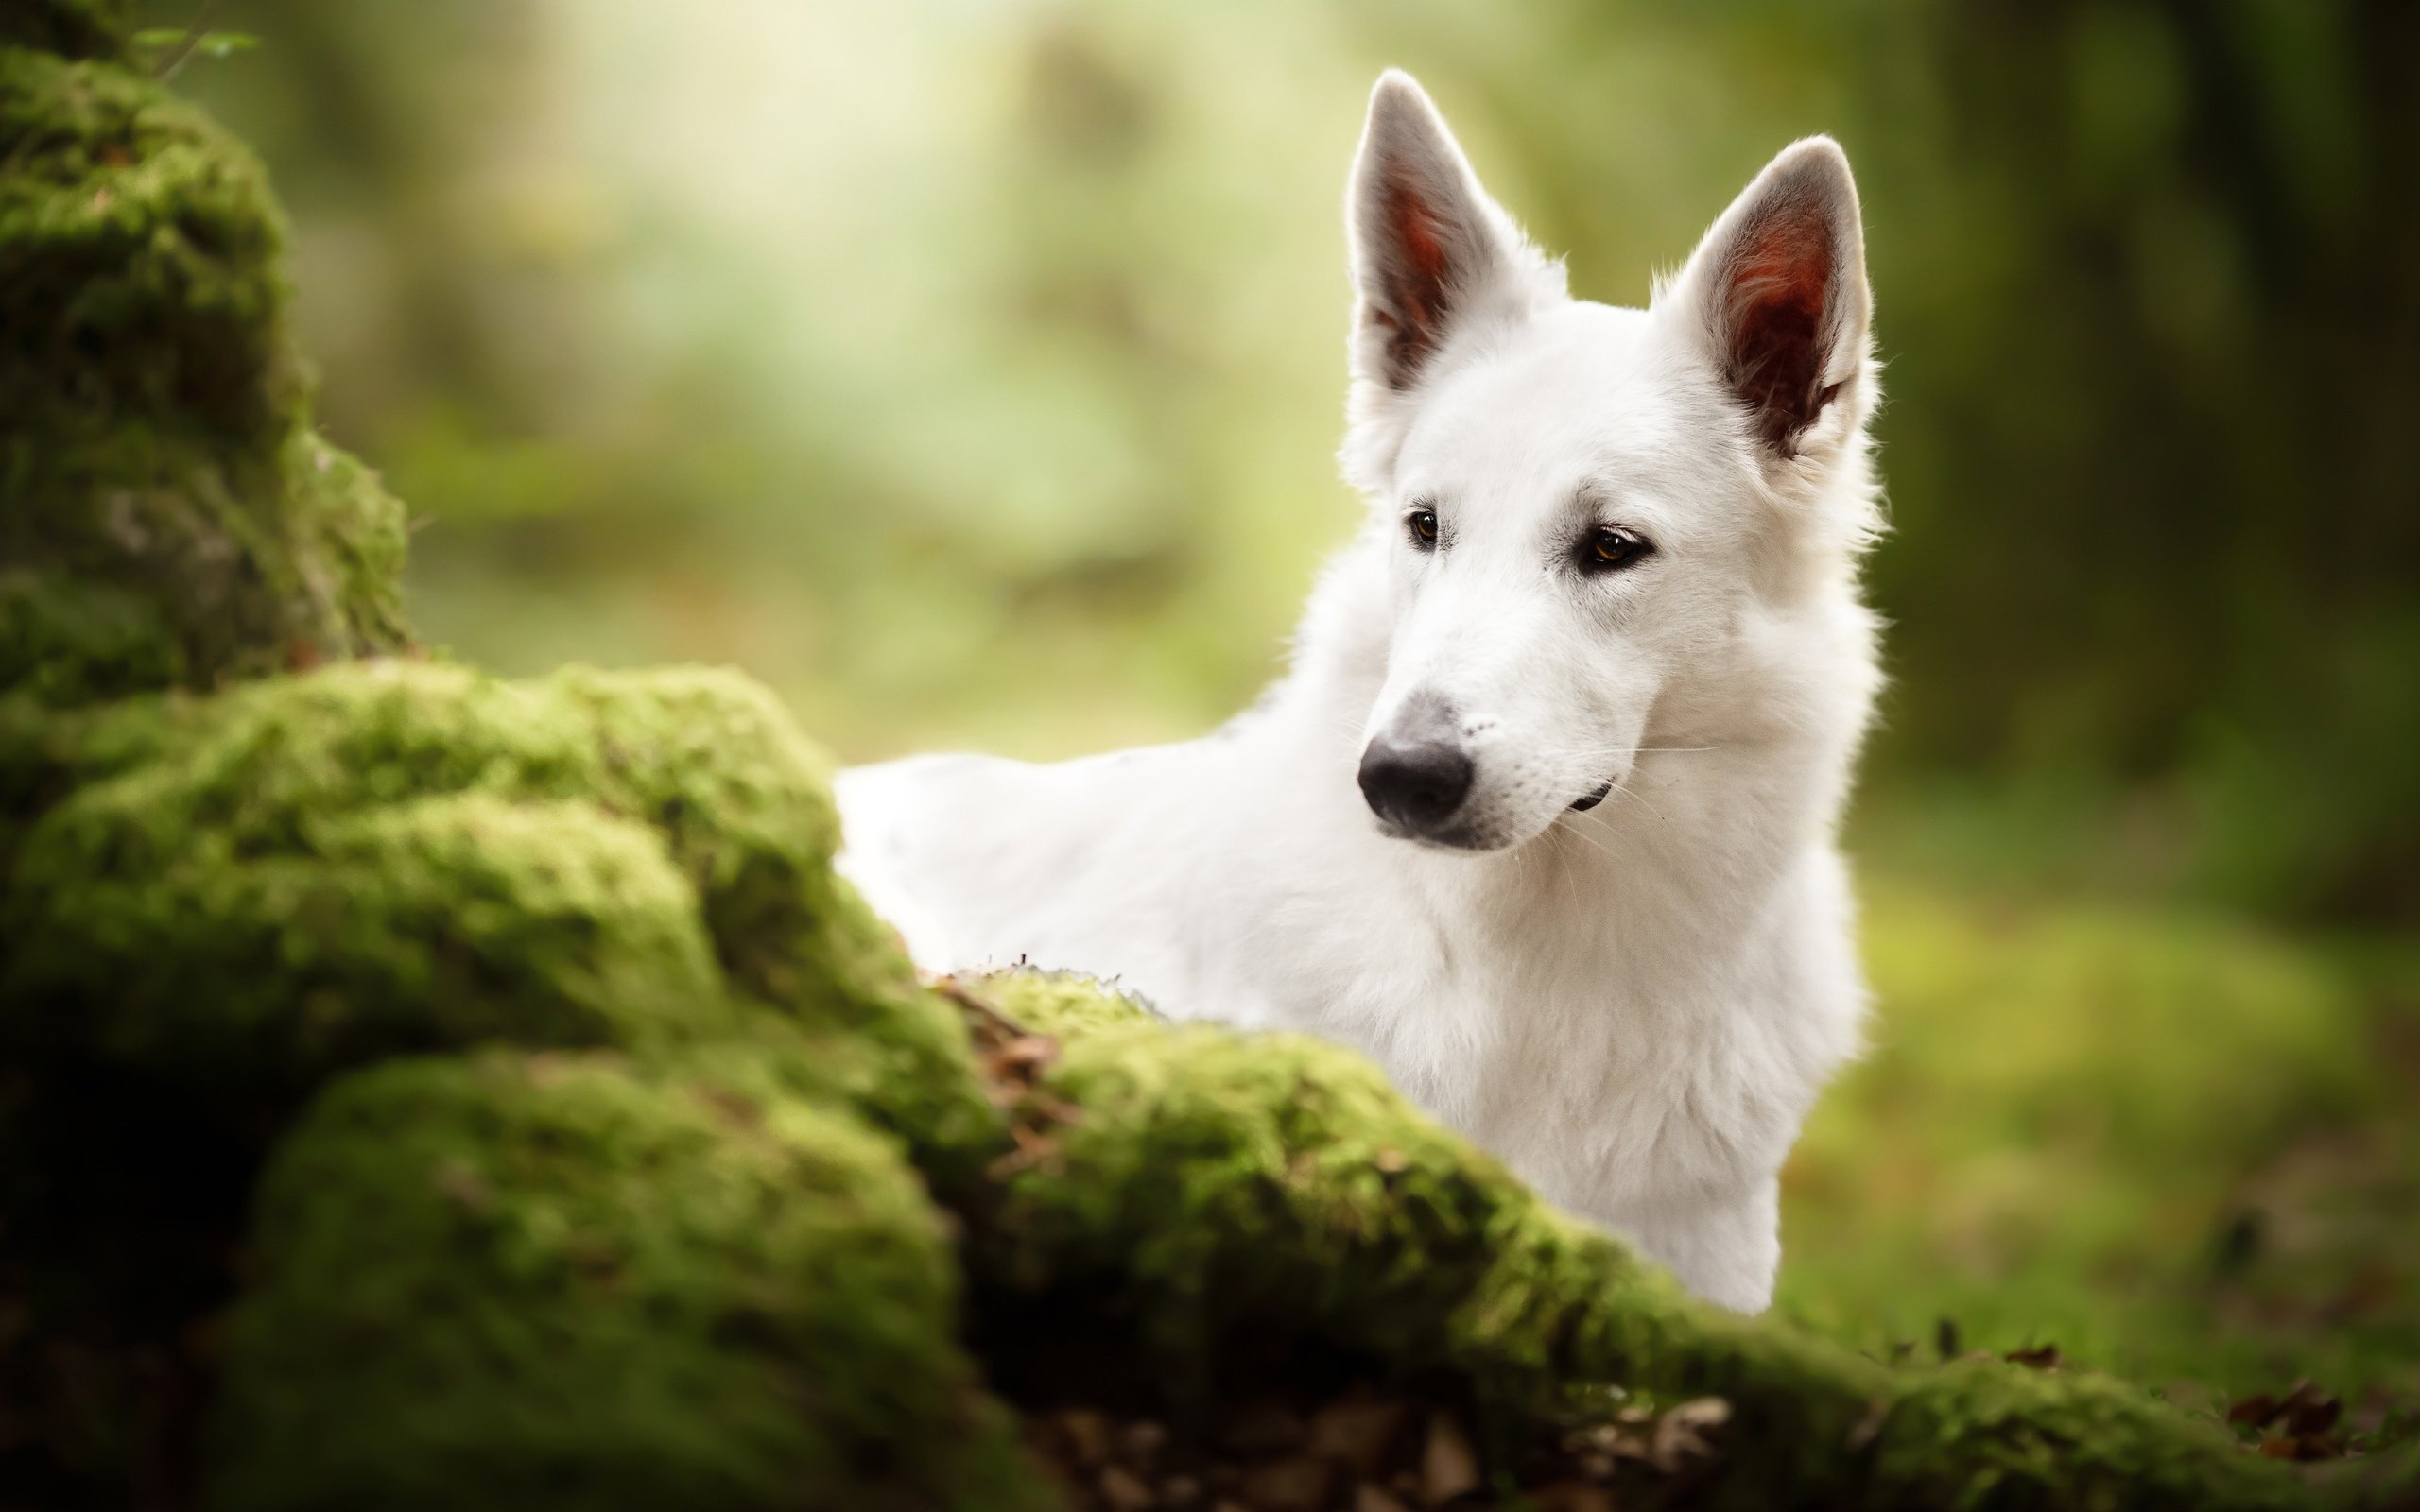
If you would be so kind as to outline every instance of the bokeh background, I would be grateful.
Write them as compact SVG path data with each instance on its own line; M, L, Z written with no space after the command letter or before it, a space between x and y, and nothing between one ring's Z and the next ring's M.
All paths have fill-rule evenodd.
M326 429L382 468L417 514L411 608L428 642L503 671L683 661L735 663L764 679L844 758L960 746L1043 758L1202 731L1271 676L1316 565L1356 516L1335 467L1347 302L1339 200L1368 84L1390 62L1425 79L1497 195L1598 299L1633 304L1779 146L1815 129L1844 141L1862 183L1888 398L1878 422L1894 530L1872 563L1894 680L1852 829L1880 1006L1871 1057L1828 1098L1788 1173L1783 1309L1877 1352L2048 1344L2189 1396L2316 1380L2369 1418L2420 1408L2420 9L2399 0L1853 0L1838 5L1271 0L896 0L879 6L768 0L223 0L208 20L256 43L195 54L176 80L259 146L294 215L303 339L320 362Z

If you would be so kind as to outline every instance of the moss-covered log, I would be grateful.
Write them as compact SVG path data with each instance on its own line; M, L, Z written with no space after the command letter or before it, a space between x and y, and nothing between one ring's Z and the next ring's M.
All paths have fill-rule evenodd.
M1107 1292L1104 1312L1130 1316L1179 1391L1213 1388L1217 1339L1275 1329L1345 1345L1403 1371L1442 1371L1464 1383L1507 1449L1545 1430L1575 1383L1605 1383L1672 1398L1719 1396L1732 1403L1734 1453L1701 1493L1707 1504L1748 1506L2258 1507L2301 1504L2305 1490L2278 1467L2249 1462L2217 1424L2191 1419L2121 1382L2088 1374L2048 1375L1995 1359L1894 1371L1788 1329L1703 1306L1612 1240L1555 1213L1494 1163L1423 1118L1358 1057L1305 1040L1164 1025L1066 980L1010 976L987 988L1014 1020L1071 1034L1028 1104L1048 1132L1048 1156L1008 1178L985 1267L1010 1288L1043 1296L1066 1277Z
M1043 977L927 987L830 866L838 831L818 757L760 689L724 673L565 674L523 683L398 656L399 510L362 469L316 441L285 324L279 216L251 159L126 65L123 11L98 0L37 0L0 11L0 1488L49 1504L1018 1507L1053 1499L1011 1438L1011 1412L1072 1354L1183 1426L1269 1370L1337 1359L1475 1412L1496 1486L1609 1387L1641 1398L1722 1397L1733 1415L1711 1469L1663 1489L1685 1504L1916 1507L2394 1505L2411 1469L2321 1484L2114 1380L1982 1361L1900 1370L1695 1303L1611 1239L1564 1219L1335 1047L1163 1023L1088 986Z

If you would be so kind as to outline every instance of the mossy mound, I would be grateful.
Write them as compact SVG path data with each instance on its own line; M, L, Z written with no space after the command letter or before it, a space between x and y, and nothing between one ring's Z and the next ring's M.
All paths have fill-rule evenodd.
M1537 1442L1623 1392L1722 1399L1732 1424L1711 1469L1663 1488L1674 1505L2283 1507L2319 1490L2117 1382L1985 1362L1903 1372L1696 1303L1611 1239L1572 1224L1407 1105L1366 1062L1314 1041L1169 1026L1086 985L1048 977L920 986L892 937L830 869L838 832L818 757L760 689L724 673L580 673L519 683L381 652L398 647L399 510L362 469L315 440L285 321L280 222L255 163L123 63L123 10L93 0L35 0L0 22L0 1502L274 1508L432 1505L986 1508L1049 1504L1053 1492L1010 1439L1011 1414L1081 1366L1184 1428L1258 1378L1319 1359L1452 1400L1474 1415L1499 1490Z
M954 1007L918 987L894 940L830 870L838 826L812 751L761 690L725 673L564 674L532 684L391 658L242 684L209 697L172 693L62 711L0 698L0 784L11 818L0 858L0 1285L22 1291L48 1350L65 1345L78 1379L16 1387L50 1417L71 1385L103 1414L145 1419L148 1350L199 1379L218 1373L186 1335L241 1287L246 1211L258 1170L321 1091L345 1097L356 1072L447 1051L611 1051L655 1076L709 1078L887 1152L863 1179L890 1182L886 1208L942 1224L926 1184L964 1193L1006 1143ZM696 1417L675 1434L718 1505L791 1504L763 1489L777 1466L867 1467L866 1498L896 1478L851 1422L858 1393L904 1390L922 1366L894 1363L823 1384L781 1448L739 1417L717 1437ZM438 1397L475 1397L487 1357L442 1347L413 1374L362 1384L308 1376L361 1363L350 1350L236 1355L225 1380L268 1400L343 1400L465 1368ZM85 1494L193 1448L166 1442L189 1424L86 1440L72 1423L37 1440L43 1482ZM294 1505L312 1466L329 1504L354 1504L389 1461L333 1442L309 1464L229 1471L264 1500ZM635 1403L676 1395L708 1333L663 1355L664 1381L631 1385ZM299 1261L277 1271L326 1308L407 1295L405 1290L327 1292ZM743 1262L739 1228L694 1236L699 1270ZM446 1460L434 1440L418 1453L488 1485L494 1442ZM564 1428L543 1435L550 1475L625 1482L603 1459L578 1474L562 1468ZM955 1318L947 1288L925 1294L927 1332L946 1339ZM953 1386L949 1418L919 1419L919 1442L980 1405ZM643 1441L616 1431L595 1440L597 1455L647 1453ZM813 1186L802 1186L801 1234L824 1234ZM566 1408L560 1423L606 1424L618 1408ZM594 1379L637 1382L651 1355ZM440 1258L406 1247L391 1258L406 1269Z
M1043 1505L1041 1488L1014 1455L1008 1414L982 1393L952 1333L955 1270L944 1224L893 1145L851 1118L726 1074L643 1074L617 1057L499 1055L396 1063L346 1080L293 1132L263 1182L253 1234L258 1280L231 1316L211 1500L227 1507L1015 1507Z
M725 673L566 674L527 686L424 663L383 660L247 685L210 700L169 696L0 725L0 786L52 800L15 835L0 922L20 943L0 965L0 1040L23 1057L100 1057L274 1117L340 1067L387 1055L506 1039L531 1045L633 1045L711 1033L743 996L826 1035L847 1033L869 1095L925 1140L951 1143L975 1125L964 1094L952 1110L950 1025L914 986L894 943L829 870L838 827L810 750L759 689Z

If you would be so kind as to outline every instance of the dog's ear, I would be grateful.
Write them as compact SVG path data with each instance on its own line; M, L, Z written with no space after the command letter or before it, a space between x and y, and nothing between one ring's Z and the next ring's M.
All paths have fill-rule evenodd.
M1508 296L1517 296L1525 276L1539 263L1503 212L1487 197L1444 122L1423 90L1407 73L1390 69L1374 89L1347 197L1348 232L1357 297L1353 347L1355 376L1392 392L1413 389L1453 332Z
M1845 154L1832 138L1819 136L1799 141L1781 152L1718 219L1679 276L1655 301L1688 323L1734 395L1749 413L1755 436L1777 455L1788 458L1837 442L1865 411L1871 298L1866 278L1858 198Z

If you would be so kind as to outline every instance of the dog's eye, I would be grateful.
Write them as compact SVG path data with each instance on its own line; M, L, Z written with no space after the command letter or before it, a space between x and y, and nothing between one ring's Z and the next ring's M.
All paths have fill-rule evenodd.
M1578 554L1580 565L1585 570L1596 572L1609 571L1634 565L1654 550L1652 544L1633 531L1620 526L1601 526L1593 530L1582 540Z
M1439 522L1434 510L1425 507L1412 509L1407 516L1407 525L1411 541L1415 549L1426 551L1434 550L1439 539Z

